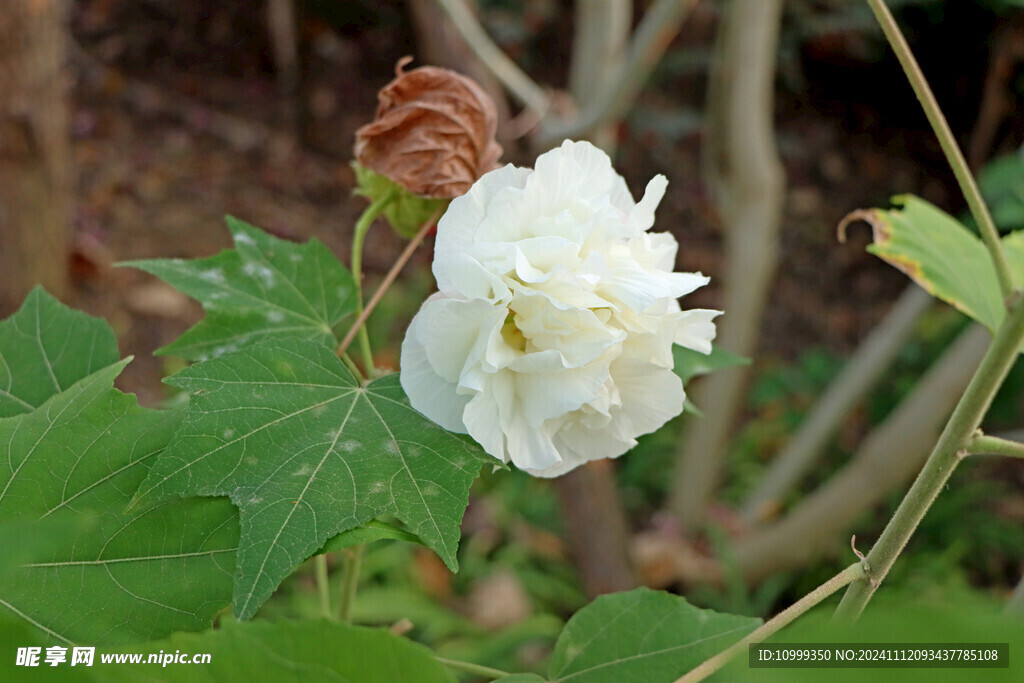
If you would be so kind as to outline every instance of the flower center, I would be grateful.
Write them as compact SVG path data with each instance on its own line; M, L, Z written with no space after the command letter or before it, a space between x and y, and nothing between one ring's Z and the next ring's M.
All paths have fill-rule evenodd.
M516 314L510 311L502 328L501 333L504 340L507 345L518 352L525 353L527 341L522 331L516 325L514 319Z

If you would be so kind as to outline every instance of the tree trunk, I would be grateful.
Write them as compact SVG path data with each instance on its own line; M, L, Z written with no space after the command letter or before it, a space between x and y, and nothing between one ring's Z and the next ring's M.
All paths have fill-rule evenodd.
M580 572L586 594L592 598L602 594L632 589L639 583L631 561L629 550L630 536L616 487L613 460L597 460L585 464L555 480L566 525L566 540L575 564Z
M704 153L708 182L715 196L725 232L726 254L722 318L715 343L741 356L753 356L758 338L761 316L775 271L778 233L783 200L784 176L774 143L773 124L774 81L782 0L732 0L727 6L709 87L707 141ZM677 513L685 529L692 531L702 524L706 508L713 498L735 419L742 408L745 384L749 375L747 368L737 367L716 372L694 387L693 400L707 414L705 419L687 419L669 505Z
M609 73L614 73L624 60L629 41L633 10L631 0L575 0L575 32L569 78L569 90L577 108L582 109L593 106L602 93ZM614 158L618 142L617 135L618 121L614 120L588 133L586 138Z
M5 0L0 15L0 313L9 313L17 306L34 284L40 284L57 297L66 298L68 294L68 268L70 201L70 158L64 65L66 46L65 4L63 0Z

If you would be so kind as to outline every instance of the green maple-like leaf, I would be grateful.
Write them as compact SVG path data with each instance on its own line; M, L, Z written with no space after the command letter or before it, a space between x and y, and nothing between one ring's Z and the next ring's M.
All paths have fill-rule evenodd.
M582 683L596 683L640 680L651 683L667 683L675 680L707 659L730 646L760 624L759 619L704 610L690 605L683 597L639 587L634 590L600 597L574 615L559 636L549 667L549 680Z
M116 339L110 327L102 320L65 307L40 287L36 287L27 297L19 311L0 323L0 418L30 412L55 394L61 392L88 375L117 361L119 357Z
M208 258L192 260L166 259L136 261L120 264L141 269L161 278L182 292L201 302L207 314L205 318L172 343L157 351L161 354L172 354L190 360L204 360L222 355L264 339L291 337L312 340L328 346L337 345L335 333L339 326L355 309L355 288L351 274L324 245L315 239L301 245L275 238L237 219L229 217L226 221L235 241L235 248Z
M41 632L53 641L95 644L145 640L179 631L207 628L215 614L229 601L237 537L237 513L227 500L176 500L132 513L124 512L132 495L147 474L150 463L165 446L182 416L178 413L142 409L132 397L113 389L113 381L127 361L98 370L51 397L34 411L0 420L0 522L93 520L72 542L54 546L35 561L21 563L0 578L0 612Z
M304 340L271 340L189 368L166 381L192 393L188 415L170 445L160 457L138 495L143 498L194 495L229 495L241 513L241 536L235 585L235 615L249 619L285 576L332 537L386 513L395 516L454 569L461 519L468 501L468 491L483 462L496 463L469 439L447 432L411 408L395 375L379 379L362 388L332 350Z

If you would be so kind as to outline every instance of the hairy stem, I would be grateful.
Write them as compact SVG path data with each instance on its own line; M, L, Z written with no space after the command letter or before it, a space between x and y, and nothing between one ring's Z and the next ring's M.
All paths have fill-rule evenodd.
M418 232L406 246L402 253L394 263L374 294L359 315L339 345L336 354L343 355L360 329L364 329L365 322L416 250L425 238L427 234L437 221L443 211L440 207L432 215L422 226Z
M994 436L989 436L979 433L974 436L966 449L966 454L972 455L977 454L987 454L1018 458L1024 458L1024 443L1009 440Z
M346 623L351 623L352 609L357 591L362 558L365 548L363 544L357 544L344 550L344 575L342 591L340 598L340 619Z
M748 645L764 641L839 590L855 581L865 578L869 574L863 561L851 565L812 591L788 608L777 615L730 647L707 660L680 678L674 683L692 683L703 680L726 665L731 659L746 649Z
M370 205L359 218L354 229L351 259L351 269L356 289L356 306L357 316L361 316L363 312L362 279L362 254L365 236L373 222L384 210L396 195L396 191L392 190L374 201ZM357 329L360 341L361 350L367 378L373 379L375 375L373 357L368 334L365 325L358 325ZM341 349L338 353L343 353L345 349Z
M997 229L959 146L920 68L894 18L883 0L867 0L901 65L937 137L975 220L993 263L1003 298L1008 299L1015 289Z
M868 555L867 560L872 569L871 581L858 581L850 586L836 612L837 617L854 620L862 611L888 572L931 505L952 474L972 439L999 388L1017 357L1024 338L1024 305L1018 300L1012 303L1009 313L996 332L991 344L919 475Z

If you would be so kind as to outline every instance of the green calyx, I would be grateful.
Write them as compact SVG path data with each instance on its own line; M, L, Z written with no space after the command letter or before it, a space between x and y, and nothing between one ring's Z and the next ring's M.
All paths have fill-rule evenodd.
M414 194L389 178L361 165L353 161L352 166L356 174L357 184L356 193L368 198L373 202L390 194L392 198L383 210L384 215L394 230L405 239L410 239L417 234L425 222L431 218L438 209L443 209L450 200L445 198L431 198Z

